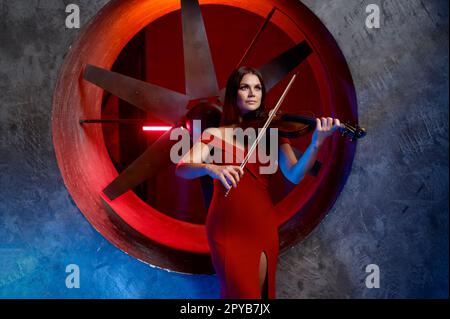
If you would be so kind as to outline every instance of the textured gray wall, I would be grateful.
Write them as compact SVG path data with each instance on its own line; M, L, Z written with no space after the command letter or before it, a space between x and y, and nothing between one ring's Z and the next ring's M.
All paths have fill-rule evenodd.
M327 217L308 238L280 256L277 283L278 298L383 298L448 297L448 1L389 0L385 1L329 0L308 0L303 2L317 14L334 36L348 61L357 89L360 121L370 134L359 143L352 172L342 194ZM185 298L212 298L218 296L218 282L214 276L191 276L172 273L149 267L115 248L91 227L73 203L64 186L54 156L51 134L51 100L58 71L69 48L79 31L65 29L65 5L72 2L80 5L83 25L105 4L106 0L58 1L54 0L0 1L0 297ZM382 24L380 30L368 30L364 26L366 4L378 3L382 10ZM65 286L65 265L75 263L81 267L81 288L68 290ZM365 288L365 266L372 263L379 265L381 273L380 289Z
M448 175L448 1L389 0L383 1L350 1L346 0L320 1L303 1L324 23L336 39L348 62L355 83L359 107L359 121L369 132L366 138L359 143L351 175L340 197L327 217L306 240L281 256L278 274L278 297L293 298L397 298L448 297ZM381 28L369 30L364 27L365 7L371 3L379 4L381 11ZM369 289L365 287L366 265L374 263L380 267L380 289Z

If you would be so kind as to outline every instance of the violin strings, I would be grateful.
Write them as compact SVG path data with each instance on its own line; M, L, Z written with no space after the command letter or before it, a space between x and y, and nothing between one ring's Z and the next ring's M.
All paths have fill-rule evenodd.
M274 108L269 112L269 116L260 132L259 132L257 137L255 141L253 143L250 149L246 155L243 162L241 163L240 168L243 169L248 161L250 157L256 148L257 145L261 139L270 124L276 113L280 107L298 74L299 73L295 73L291 79L288 85ZM225 198L226 197L231 189L230 187L225 194Z

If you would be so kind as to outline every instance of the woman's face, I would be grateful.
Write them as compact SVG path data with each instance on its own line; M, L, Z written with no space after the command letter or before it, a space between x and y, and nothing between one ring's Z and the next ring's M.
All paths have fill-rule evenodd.
M240 83L238 90L237 101L237 105L242 115L259 108L261 104L262 94L262 86L259 79L256 75L249 73L250 74L245 74Z

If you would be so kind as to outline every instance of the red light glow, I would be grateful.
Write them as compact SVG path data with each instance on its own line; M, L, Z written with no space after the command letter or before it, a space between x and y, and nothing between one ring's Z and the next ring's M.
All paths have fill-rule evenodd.
M168 131L173 127L169 126L144 126L142 127L143 131Z

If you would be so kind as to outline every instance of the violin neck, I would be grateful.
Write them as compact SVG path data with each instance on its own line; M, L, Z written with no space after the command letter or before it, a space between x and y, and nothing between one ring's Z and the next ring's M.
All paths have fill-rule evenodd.
M283 120L289 121L298 122L310 125L314 128L316 127L316 118L305 116L294 114L283 114L282 117Z
M348 137L351 141L362 138L366 135L365 129L356 125L352 125L348 123L341 123L338 129L340 133L344 136ZM309 130L316 128L316 118L314 117L302 116L304 115L290 114L287 113L280 116L283 121L303 123L309 125Z

